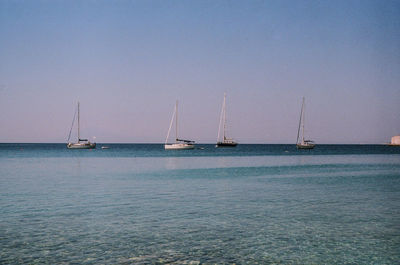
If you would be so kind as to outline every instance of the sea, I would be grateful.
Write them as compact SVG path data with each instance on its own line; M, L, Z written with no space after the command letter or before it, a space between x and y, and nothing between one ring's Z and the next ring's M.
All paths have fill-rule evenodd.
M164 150L162 144L99 144L95 150L68 150L65 144L4 144L0 145L0 264L396 264L400 263L400 146L374 145L318 145L312 150L297 150L295 145L240 144L235 148L217 148L212 144L198 144L195 150Z

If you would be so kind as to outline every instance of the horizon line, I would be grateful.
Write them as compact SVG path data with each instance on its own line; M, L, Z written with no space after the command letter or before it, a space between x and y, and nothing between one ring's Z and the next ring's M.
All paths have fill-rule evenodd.
M386 142L382 143L318 143L315 145L391 145L391 143L389 142ZM96 142L94 143L102 145L107 144L148 144L163 145L166 143L156 142ZM0 144L68 144L65 142L0 142ZM296 143L240 143L237 145L296 145ZM199 143L194 143L201 145L201 144L210 145L214 145L217 143L201 142Z

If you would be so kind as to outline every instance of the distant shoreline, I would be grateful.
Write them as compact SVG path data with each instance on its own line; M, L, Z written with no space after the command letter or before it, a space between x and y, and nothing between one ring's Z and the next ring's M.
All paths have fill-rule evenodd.
M125 145L123 144L132 145L164 145L164 143L154 143L132 142L126 142L122 143L118 142L97 142L98 145ZM333 143L318 143L318 145L375 145L396 146L400 146L400 145L387 143ZM67 144L64 142L0 142L0 144ZM240 143L240 145L295 145L295 143ZM216 145L213 142L209 143L196 142L196 144L205 145Z

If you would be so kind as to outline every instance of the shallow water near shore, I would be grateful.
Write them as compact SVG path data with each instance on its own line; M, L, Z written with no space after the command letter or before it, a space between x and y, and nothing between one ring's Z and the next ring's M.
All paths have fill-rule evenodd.
M236 148L217 149L212 145L199 145L200 149L184 151L165 151L162 144L107 144L111 149L81 150L67 150L64 144L0 144L0 264L7 264L190 264L394 264L400 260L400 148L380 145L319 145L313 150L298 150L292 145L240 145Z

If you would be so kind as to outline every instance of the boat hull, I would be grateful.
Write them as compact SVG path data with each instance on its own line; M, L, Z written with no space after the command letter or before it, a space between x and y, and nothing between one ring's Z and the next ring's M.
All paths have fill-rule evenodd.
M235 142L218 142L216 145L216 147L236 147L237 145L237 143Z
M68 149L95 149L96 147L96 143L68 143L67 146Z
M183 150L194 149L195 147L195 145L194 144L182 143L177 143L173 144L165 144L164 146L165 150Z
M315 144L298 144L296 145L297 149L313 149L315 146Z

